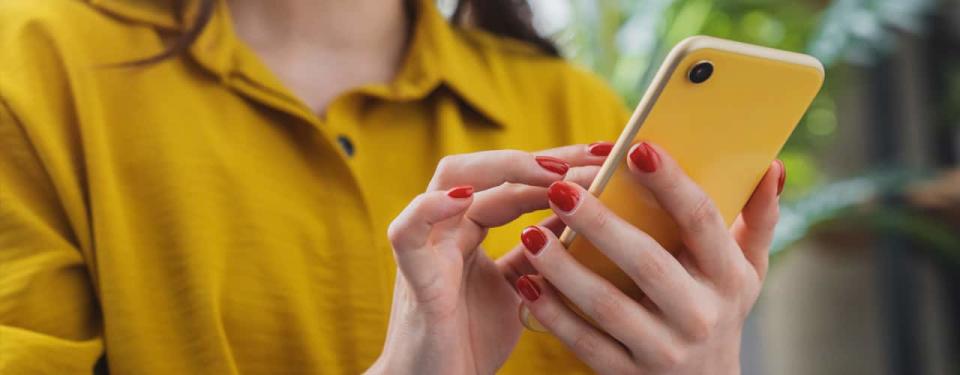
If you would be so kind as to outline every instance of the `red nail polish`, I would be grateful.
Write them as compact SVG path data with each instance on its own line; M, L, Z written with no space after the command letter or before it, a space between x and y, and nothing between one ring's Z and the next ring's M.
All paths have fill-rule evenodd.
M612 150L613 144L606 142L598 142L588 145L588 151L589 153L595 156L608 156Z
M780 174L778 179L777 196L781 195L782 191L783 191L786 179L786 169L784 164L781 160L777 159L776 161L779 165L780 169Z
M657 170L659 162L659 157L655 150L647 143L643 142L634 147L633 151L631 152L629 156L631 160L637 168L644 172L649 173L655 172Z
M531 254L536 255L543 249L547 241L547 237L541 230L541 229L535 226L531 226L524 229L521 234L521 241L525 247Z
M468 198L472 196L474 192L474 188L471 186L461 186L450 189L447 193L449 197L461 199Z
M517 289L524 298L532 302L538 299L541 293L536 283L531 280L528 276L525 275L520 277L517 281L516 285Z
M567 212L571 211L576 207L580 197L578 190L569 184L561 181L552 183L548 190L548 199L561 210Z
M570 167L568 163L556 158L547 156L537 156L536 159L537 163L543 167L543 168L555 173L562 175L566 174Z

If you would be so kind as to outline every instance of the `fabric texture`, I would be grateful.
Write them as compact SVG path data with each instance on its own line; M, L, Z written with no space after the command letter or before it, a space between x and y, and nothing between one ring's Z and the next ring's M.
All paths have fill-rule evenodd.
M379 356L387 326L395 267L385 232L389 223L427 184L436 164L444 155L507 148L533 151L562 145L614 139L628 116L622 104L600 79L560 59L545 56L527 44L449 25L429 0L421 1L404 66L392 83L357 88L335 99L322 117L310 112L236 36L224 1L196 43L182 56L147 67L110 67L159 53L180 25L180 18L160 0L0 0L0 374L67 374L109 369L112 374L344 374L361 372ZM502 374L563 373L587 371L554 337L526 332ZM545 216L541 212L492 232L484 247L494 257L516 245L521 229Z

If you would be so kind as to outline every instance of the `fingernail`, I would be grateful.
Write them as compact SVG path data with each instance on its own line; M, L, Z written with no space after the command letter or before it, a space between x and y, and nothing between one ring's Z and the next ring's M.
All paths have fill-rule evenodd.
M570 212L576 207L579 200L579 191L569 184L561 181L552 183L548 190L548 199L561 210L565 212Z
M571 166L562 160L553 157L545 156L537 156L536 159L537 163L545 169L558 174L565 175Z
M588 152L595 156L608 156L612 150L613 144L606 142L596 142L588 145Z
M643 172L650 173L654 172L657 170L659 162L659 157L654 149L646 142L642 142L634 147L629 156L634 165Z
M468 198L472 196L474 192L474 188L471 186L460 186L450 189L447 193L447 195L452 198L462 199L464 198Z
M525 299L532 302L538 299L540 295L540 291L538 287L528 276L525 275L520 277L517 281L516 285L517 289L524 298Z
M521 234L521 240L526 249L533 255L537 255L544 247L547 241L547 237L541 230L541 229L535 226L531 226L524 229Z
M778 179L777 196L781 195L782 191L783 191L786 179L786 169L784 163L779 158L775 161L779 164L780 170L780 174Z

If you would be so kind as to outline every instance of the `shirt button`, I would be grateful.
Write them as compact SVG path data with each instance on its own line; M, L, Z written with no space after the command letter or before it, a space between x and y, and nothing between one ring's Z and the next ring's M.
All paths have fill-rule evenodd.
M344 152L348 156L353 156L355 151L354 146L352 142L346 135L340 135L337 137L337 141Z

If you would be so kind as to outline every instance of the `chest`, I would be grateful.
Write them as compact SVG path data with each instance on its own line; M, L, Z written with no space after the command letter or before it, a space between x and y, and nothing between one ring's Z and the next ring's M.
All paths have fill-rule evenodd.
M389 102L361 96L346 96L335 102L323 119L307 119L227 90L212 88L198 91L177 89L183 96L171 99L161 90L137 91L138 111L105 109L95 116L83 115L82 135L98 281L106 318L117 330L138 330L183 314L214 322L228 332L274 332L280 336L293 320L305 333L298 337L352 337L347 342L365 356L375 356L386 322L395 265L385 234L390 221L416 195L424 190L438 159L447 154L503 147L503 132L462 111L458 101L440 94L415 102ZM196 340L197 332L178 325L158 333L185 341ZM144 312L133 317L122 312L131 309ZM236 349L259 346L231 343ZM246 340L248 336L236 334L232 340Z
M177 90L183 97L167 98L163 91L141 91L138 111L104 110L97 122L83 127L91 212L100 272L117 280L141 280L145 285L175 273L184 275L184 290L205 290L212 279L215 284L245 285L248 296L254 282L267 281L295 289L302 284L341 283L369 288L368 293L385 294L391 284L392 255L385 238L386 227L401 209L426 187L437 161L444 155L503 147L507 141L502 130L489 125L476 115L463 111L460 102L440 92L420 101L392 102L359 95L344 96L333 103L323 119L302 117L221 88ZM371 270L388 276L370 279Z

